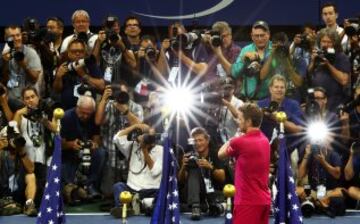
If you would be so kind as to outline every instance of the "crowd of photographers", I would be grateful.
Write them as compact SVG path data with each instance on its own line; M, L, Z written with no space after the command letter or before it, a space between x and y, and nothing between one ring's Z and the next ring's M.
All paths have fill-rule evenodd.
M51 159L56 125L52 117L53 108L60 107L66 111L61 121L63 194L67 204L76 205L104 198L113 198L114 204L110 214L121 218L119 193L125 190L134 193L132 208L133 214L150 213L161 179L163 150L159 135L170 126L176 143L173 148L178 162L178 180L179 192L174 192L180 199L184 211L191 210L193 220L198 220L205 211L214 216L223 214L221 189L227 183L233 183L233 160L221 161L216 154L221 145L238 135L238 109L247 101L255 102L263 109L264 117L261 128L271 143L270 176L276 176L278 151L276 111L285 111L288 118L284 123L286 140L298 186L297 190L305 216L311 216L314 211L320 211L332 217L344 214L346 208L360 208L360 35L359 18L345 20L342 28L337 23L338 12L335 4L327 3L320 10L326 27L318 30L311 24L304 25L302 32L293 37L293 41L283 32L271 34L269 25L264 21L256 21L251 28L251 43L241 48L232 40L232 28L224 21L215 22L210 29L197 29L189 31L179 22L170 24L167 38L159 40L141 33L141 21L136 16L129 16L122 25L115 15L107 16L100 31L96 34L90 31L90 15L84 10L76 10L72 16L73 34L63 38L64 22L58 17L50 17L43 28L35 18L26 18L22 27L13 24L5 28L5 44L1 57L0 116L0 215L11 215L23 212L30 216L36 216L46 181L46 171ZM187 87L195 93L195 111L169 122L162 95L175 86ZM307 134L313 121L322 121L329 127L330 133L318 142L309 141ZM172 101L185 101L188 99L173 97ZM273 186L274 178L270 178L269 188Z

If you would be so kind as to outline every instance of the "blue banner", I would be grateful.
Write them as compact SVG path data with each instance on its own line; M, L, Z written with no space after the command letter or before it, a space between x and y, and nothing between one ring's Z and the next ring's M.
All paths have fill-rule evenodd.
M321 18L319 13L321 4L328 0L278 0L274 1L266 0L253 0L249 1L231 0L121 0L103 0L99 1L81 0L19 0L15 2L7 1L2 2L0 18L0 25L3 26L10 24L21 24L25 17L30 16L37 18L43 25L47 18L53 16L58 16L64 19L66 25L71 25L71 15L77 9L84 9L89 12L91 19L91 24L97 26L101 24L105 17L109 13L117 15L122 22L129 14L134 14L139 16L145 26L166 26L175 20L181 20L187 25L192 24L195 18L200 25L210 25L216 21L220 20L224 20L233 25L248 25L259 19L267 20L270 25L301 25L307 22L311 22L315 24L320 24ZM360 2L356 0L334 1L338 6L339 16L340 22L344 18L357 16L360 12Z

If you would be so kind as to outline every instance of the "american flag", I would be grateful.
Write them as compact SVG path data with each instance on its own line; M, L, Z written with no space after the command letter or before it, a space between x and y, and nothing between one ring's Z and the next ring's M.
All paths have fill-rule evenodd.
M164 141L164 150L163 167L162 178L160 188L158 194L156 203L151 220L150 224L180 224L180 214L179 193L177 187L177 178L176 174L177 169L177 165L173 149L171 149L171 142L167 136Z
M66 222L65 214L63 210L64 206L61 191L61 139L59 135L55 135L55 147L50 167L48 169L47 180L40 208L40 212L38 213L37 224L62 224Z
M286 145L285 140L283 134L280 134L279 139L280 146L279 151L280 157L278 162L277 183L277 195L276 193L274 208L275 224L302 224L303 220L300 206L298 197L295 192L295 181L293 177L292 171L288 157Z

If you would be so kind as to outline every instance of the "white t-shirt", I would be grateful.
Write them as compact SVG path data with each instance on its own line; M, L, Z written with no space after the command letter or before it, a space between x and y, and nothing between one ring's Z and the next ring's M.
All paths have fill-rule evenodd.
M129 154L131 150L131 158L129 164L129 170L127 182L127 185L131 188L137 191L145 189L159 189L162 175L163 157L163 146L157 145L150 151L150 156L154 162L153 168L150 170L148 166L145 163L144 156L142 150L137 142L129 141L127 140L127 136L122 136L114 135L114 143L128 160L130 155Z

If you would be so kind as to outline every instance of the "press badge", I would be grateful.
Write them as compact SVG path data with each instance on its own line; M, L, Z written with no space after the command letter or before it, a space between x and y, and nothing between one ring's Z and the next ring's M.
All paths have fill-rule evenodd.
M179 67L172 67L169 75L168 81L172 83L175 82L176 79L179 72Z
M326 195L326 187L323 185L318 185L317 188L317 199L321 199L325 197Z
M9 179L9 187L11 191L11 192L15 192L18 188L18 185L14 174L10 176Z
M215 192L215 191L210 179L209 178L205 178L204 176L204 180L206 191L207 193L211 193Z
M111 83L112 79L113 68L109 66L110 67L106 67L104 74L104 80L109 83Z
M225 77L226 75L226 73L222 65L221 64L217 64L217 75L221 77Z

